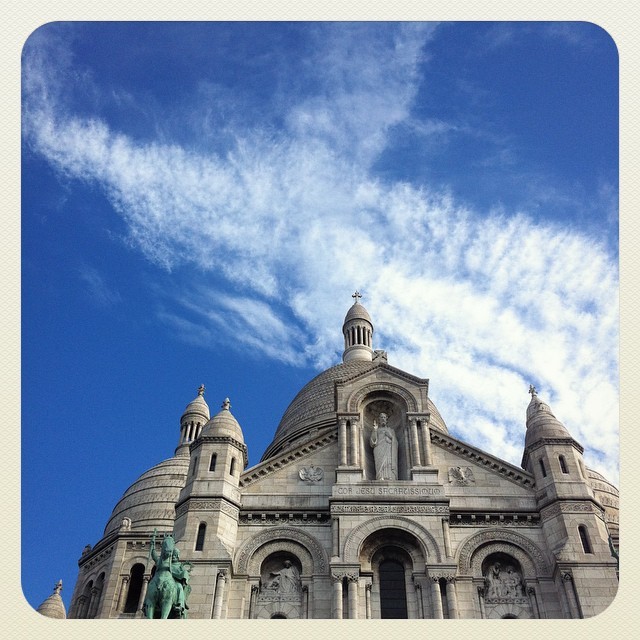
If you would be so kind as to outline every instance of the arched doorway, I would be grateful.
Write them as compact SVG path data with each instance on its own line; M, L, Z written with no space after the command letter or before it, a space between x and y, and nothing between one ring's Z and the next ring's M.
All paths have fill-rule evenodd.
M405 581L405 567L401 562L395 559L383 559L378 566L378 574L380 589L380 606L382 619L407 619L408 617Z

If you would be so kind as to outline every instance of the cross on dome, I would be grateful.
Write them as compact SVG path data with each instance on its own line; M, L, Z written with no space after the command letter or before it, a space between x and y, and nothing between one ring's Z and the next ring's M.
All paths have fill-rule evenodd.
M532 396L532 397L537 395L537 393L536 388L532 385L531 384L529 388L529 392Z
M203 384L201 384L199 388L197 390L199 396L203 396L205 391L205 385Z
M359 303L359 299L363 297L362 296L357 289L353 295L352 293L352 298L354 298L354 304L355 304Z

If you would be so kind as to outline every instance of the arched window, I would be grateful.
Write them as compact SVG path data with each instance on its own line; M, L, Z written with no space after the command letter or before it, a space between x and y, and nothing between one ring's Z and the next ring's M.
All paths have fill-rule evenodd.
M137 613L138 605L142 588L144 572L145 568L143 564L137 563L131 568L128 592L124 610L124 613Z
M564 475L569 473L565 457L561 454L559 457L559 462L561 471Z
M198 528L196 542L195 547L195 551L202 551L204 547L204 544L206 532L206 523L202 522Z
M381 618L386 619L408 619L404 566L399 561L391 559L388 560L384 559L379 566Z
M216 467L217 456L216 452L211 455L209 469L210 472L214 472Z
M541 470L543 477L546 477L546 469L544 463L545 462L541 459L540 458L539 462Z
M587 530L584 525L579 525L578 530L582 545L584 553L589 554L593 553L590 542Z
M235 472L236 459L234 456L231 460L229 473L233 476Z

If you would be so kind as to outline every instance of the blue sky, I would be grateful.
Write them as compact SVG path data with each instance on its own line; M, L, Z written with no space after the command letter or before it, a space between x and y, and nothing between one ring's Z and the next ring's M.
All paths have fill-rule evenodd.
M68 606L83 546L99 541L113 506L127 487L147 468L174 454L181 413L202 382L213 414L228 395L248 443L251 466L258 462L290 400L308 379L341 359L341 323L357 288L375 323L374 347L388 350L390 364L430 379L430 393L453 434L513 463L520 464L529 384L533 384L585 450L586 464L618 482L618 62L615 44L604 30L587 23L49 23L32 34L23 51L22 245L22 584L27 601L37 607L61 577Z

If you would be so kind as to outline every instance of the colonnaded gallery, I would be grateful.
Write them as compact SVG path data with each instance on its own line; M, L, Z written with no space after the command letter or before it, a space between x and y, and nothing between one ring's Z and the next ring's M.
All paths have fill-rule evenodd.
M523 451L521 468L450 435L444 419L429 397L429 381L393 367L384 351L373 350L373 324L357 293L343 323L344 347L343 360L306 384L287 408L260 463L249 468L242 427L234 417L228 398L212 418L201 387L182 415L175 454L139 476L114 508L101 540L83 550L69 612L71 618L548 618L586 618L600 613L614 600L618 583L618 490L603 477L583 464L583 448L531 386L529 404L523 389Z

